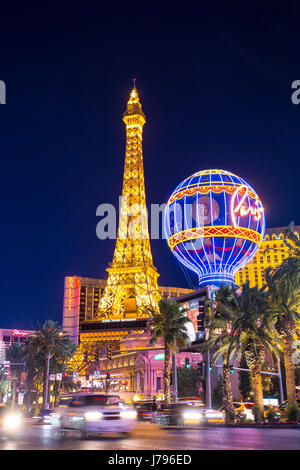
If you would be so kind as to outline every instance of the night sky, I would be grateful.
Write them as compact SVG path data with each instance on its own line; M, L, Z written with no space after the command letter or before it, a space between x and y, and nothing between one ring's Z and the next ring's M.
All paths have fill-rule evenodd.
M85 2L55 5L22 3L1 7L0 54L0 79L6 82L8 104L0 106L1 133L0 144L1 166L1 328L31 328L49 318L62 322L64 276L74 274L106 279L106 269L113 256L115 241L99 241L96 236L96 207L103 202L117 204L122 184L125 144L125 127L122 120L134 76L147 121L144 127L143 142L147 204L165 202L179 182L200 169L223 168L237 174L255 188L265 206L267 227L286 225L292 220L300 224L299 201L300 107L291 102L291 83L300 78L299 43L300 17L296 2L283 2L281 8L271 2L197 2L198 9L181 2L177 10L173 3L165 7L147 2L123 2L122 6L108 7L109 2ZM153 262L160 272L159 285L190 287L186 277L164 240L152 241ZM196 286L197 278L190 272L190 282Z

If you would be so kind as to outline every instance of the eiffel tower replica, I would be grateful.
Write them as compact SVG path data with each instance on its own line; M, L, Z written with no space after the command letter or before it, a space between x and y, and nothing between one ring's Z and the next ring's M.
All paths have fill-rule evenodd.
M138 93L134 85L127 104L127 108L123 116L123 120L126 126L126 145L125 164L118 233L114 255L110 268L107 269L108 275L107 285L99 305L98 314L99 318L108 319L139 318L149 318L149 308L157 309L158 291L157 279L159 275L153 264L149 237L145 190L143 163L142 138L143 127L146 121L139 99Z
M158 303L160 298L157 281L159 275L153 263L149 237L145 190L143 162L142 139L143 127L146 121L140 102L138 93L134 81L134 87L131 91L126 110L123 115L123 120L126 126L126 142L125 163L117 239L112 263L108 269L108 277L106 286L94 319L87 321L82 324L80 335L80 344L75 354L73 362L73 369L80 372L89 370L94 361L95 351L102 351L109 347L117 349L121 339L133 332L140 333L144 331L152 311L158 311Z

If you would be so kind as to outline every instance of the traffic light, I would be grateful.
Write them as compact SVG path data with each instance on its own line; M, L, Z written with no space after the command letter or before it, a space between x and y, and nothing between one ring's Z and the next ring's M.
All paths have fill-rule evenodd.
M235 373L234 372L234 368L232 365L230 368L231 374Z
M107 349L107 358L110 359L112 358L112 349L113 348L109 347Z
M97 348L94 353L94 355L95 361L99 361L100 359L100 348Z
M210 363L209 368L209 370L212 371L213 369L212 365Z
M69 374L67 372L63 372L65 373L63 374L64 378L67 378Z
M205 364L202 361L201 363L197 363L197 376L200 377L204 377L205 373L204 366L205 368Z
M90 376L89 372L86 372L85 377L87 381L89 380L89 376Z
M109 378L110 380L110 376L111 372L109 371L107 371L106 375L108 380Z
M187 356L185 359L185 368L189 369L190 367L189 359Z

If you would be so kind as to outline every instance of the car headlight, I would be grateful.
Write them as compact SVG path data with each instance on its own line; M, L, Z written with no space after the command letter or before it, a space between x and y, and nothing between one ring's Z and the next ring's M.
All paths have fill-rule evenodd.
M122 417L120 418L129 419L136 419L137 415L137 412L133 410L129 410L125 411L121 411L120 416Z
M11 413L11 414L5 416L4 421L4 428L8 430L10 430L18 428L21 424L21 417L19 414L15 413Z
M103 415L103 413L99 412L86 412L85 415L85 419L89 421L92 420L98 420L102 419Z
M183 416L184 420L191 421L199 422L201 419L201 413L193 411L187 411L183 413Z

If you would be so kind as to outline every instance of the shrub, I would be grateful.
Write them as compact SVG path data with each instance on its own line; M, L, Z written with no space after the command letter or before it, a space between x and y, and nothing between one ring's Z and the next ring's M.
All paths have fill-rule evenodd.
M269 409L269 410L266 417L268 422L270 423L275 422L276 418L276 413L274 409Z
M293 422L297 422L299 418L299 409L297 403L292 403L294 404L289 405L287 409L287 417L288 421Z
M225 416L226 425L227 424L234 424L235 422L235 415L234 411L228 410L230 411L226 411Z
M239 415L238 413L237 419L237 423L240 424L244 424L248 421L247 420L244 414L240 413Z

